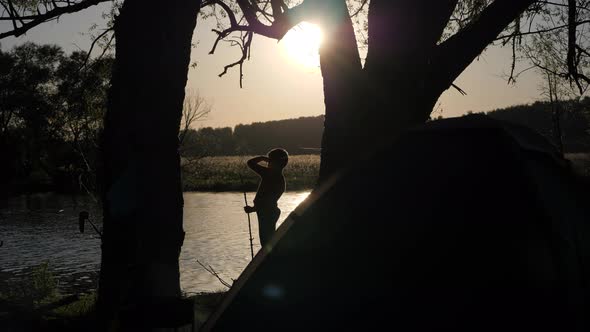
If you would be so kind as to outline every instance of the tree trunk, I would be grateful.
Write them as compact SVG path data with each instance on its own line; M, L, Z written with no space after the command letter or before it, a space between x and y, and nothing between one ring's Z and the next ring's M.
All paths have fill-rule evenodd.
M320 172L320 183L340 169L346 168L351 162L364 159L388 143L403 130L426 121L439 95L430 90L426 80L428 73L428 59L446 24L444 11L451 12L457 1L446 0L433 5L431 1L389 0L371 0L369 16L369 50L364 70L361 65L351 20L344 1L333 0L330 14L323 18L325 41L320 52L320 58L324 87L326 113ZM437 15L428 14L434 5ZM414 18L428 16L424 21Z
M180 178L180 160L178 152L178 135L190 59L192 37L200 5L198 0L178 0L165 3L153 0L126 0L115 23L116 57L112 75L103 141L104 168L102 173L104 226L102 244L102 257L98 301L98 308L103 322L108 323L116 319L122 307L131 308L145 297L180 297L180 288L178 259L184 238L182 219L183 202Z
M477 21L439 45L440 40L458 0L372 0L369 5L368 53L364 67L359 74L360 62L356 48L352 25L343 1L331 0L332 14L322 18L324 22L325 44L319 52L324 85L326 116L322 148L322 163L320 169L320 183L324 182L329 176L357 161L362 160L392 142L395 138L406 130L427 121L437 100L456 78L506 26L528 7L533 0L497 0L486 8Z
M363 89L359 87L362 80L362 68L356 40L351 20L344 0L324 0L320 20L324 34L324 41L320 49L320 63L324 86L325 118L322 145L319 184L324 182L339 169L345 167L351 159L350 154L356 150L352 145L355 141L352 118L363 96Z
M369 9L369 47L364 70L367 74L370 103L367 108L366 123L364 127L369 135L365 144L377 148L388 143L407 128L426 122L442 91L436 91L430 80L434 73L431 66L431 58L450 16L458 0L441 0L436 2L425 0L372 0Z

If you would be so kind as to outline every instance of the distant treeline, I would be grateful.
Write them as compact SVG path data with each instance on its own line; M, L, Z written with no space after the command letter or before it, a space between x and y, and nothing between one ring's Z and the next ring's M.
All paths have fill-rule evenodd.
M265 154L271 149L277 147L285 148L291 154L319 154L324 119L323 115L313 117L302 117L294 119L264 122L257 122L246 125L237 125L233 131L231 127L219 128L203 128L196 130L191 130L187 133L183 143L183 154L187 156L224 156Z
M85 52L66 53L58 46L26 43L6 51L0 50L0 153L0 194L46 190L93 191L100 157L99 148L113 58L109 57L89 61ZM324 116L317 116L240 125L233 128L205 128L187 131L181 146L181 153L185 161L195 161L193 157L265 154L274 147L286 148L291 154L318 154L321 144ZM590 140L588 118L590 111L590 97L577 101L565 101L552 106L549 102L537 102L530 105L518 105L486 113L493 117L519 123L531 127L554 141L552 111L554 106L561 110L560 116L565 152L590 152Z
M233 129L229 127L221 128L204 128L196 130L190 130L183 145L184 155L221 156L264 154L274 147L282 147L286 149L292 154L316 154L320 152L324 116L316 116L276 121L258 122L247 125L240 124ZM560 109L560 122L565 152L590 152L590 135L589 130L590 98L585 98L579 101L564 101L554 105ZM484 113L491 117L527 126L539 132L555 144L553 113L553 106L548 102L537 102L527 105L517 105Z
M553 105L548 102L538 102L528 105L517 105L485 113L494 118L508 121L530 127L540 133L547 138L557 146L556 137L554 133L553 108L559 110L559 117L562 134L562 139L565 153L590 152L590 129L589 125L590 113L590 98L586 97L578 101L563 101Z

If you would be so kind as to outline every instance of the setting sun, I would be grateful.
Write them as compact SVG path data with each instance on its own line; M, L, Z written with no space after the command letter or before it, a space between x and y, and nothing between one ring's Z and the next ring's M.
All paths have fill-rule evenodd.
M306 67L319 67L319 48L323 38L322 30L316 25L304 22L289 31L280 42L282 48L290 59Z

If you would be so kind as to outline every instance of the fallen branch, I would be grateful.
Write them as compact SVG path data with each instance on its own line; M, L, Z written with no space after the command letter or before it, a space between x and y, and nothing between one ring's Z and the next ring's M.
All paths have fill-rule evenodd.
M198 260L197 259L197 263L202 267L208 272L219 280L221 284L222 284L229 289L232 285L230 284L219 276L219 275L211 266L211 265L206 266Z

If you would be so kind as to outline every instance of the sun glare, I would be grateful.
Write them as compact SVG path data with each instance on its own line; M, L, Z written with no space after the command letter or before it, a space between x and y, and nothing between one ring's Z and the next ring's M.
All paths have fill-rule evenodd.
M280 43L287 56L292 60L306 67L319 67L319 49L323 36L321 29L316 25L304 22L303 22L290 30L283 38Z

